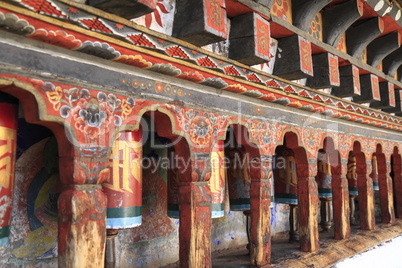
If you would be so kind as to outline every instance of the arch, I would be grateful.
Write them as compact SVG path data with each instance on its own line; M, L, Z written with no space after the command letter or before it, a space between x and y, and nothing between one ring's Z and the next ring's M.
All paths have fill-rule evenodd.
M364 230L371 230L375 228L374 199L373 201L374 196L372 180L367 174L366 158L365 154L362 150L361 145L359 141L355 141L353 144L353 154L355 158L356 162L356 171L357 183L359 211L360 221L360 228Z
M374 182L374 178L377 177L378 186L381 212L381 223L393 223L395 220L394 210L393 191L392 180L387 173L386 157L385 156L382 146L379 142L376 146L376 150L372 157L373 165L372 177L373 179L373 186L375 186Z

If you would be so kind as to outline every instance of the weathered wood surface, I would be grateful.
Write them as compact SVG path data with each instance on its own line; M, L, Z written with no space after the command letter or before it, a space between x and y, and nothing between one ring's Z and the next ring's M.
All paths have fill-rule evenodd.
M400 47L400 35L398 32L394 32L376 39L369 44L367 48L367 62L368 64L374 66L372 67L377 67L385 57Z
M318 193L317 184L314 177L309 177L305 178L298 178L298 198L299 202L298 204L299 208L298 212L300 245L300 250L306 252L313 252L319 249L320 247L318 229L318 222L317 218L318 212Z
M355 96L353 99L354 102L359 103L370 103L380 101L381 99L379 87L379 80L377 76L370 74L366 74L364 75L360 75L360 83L362 91L361 92L360 96Z
M313 76L313 67L312 56L311 43L305 39L298 35L292 35L292 36L284 38L278 40L278 47L274 69L274 75L290 80L294 80Z
M333 209L334 231L334 238L338 240L348 238L350 237L350 212L349 203L348 182L345 176L334 175L332 178L333 200L332 199L333 205Z
M321 89L319 88L338 87L340 84L340 77L338 63L338 57L333 55L329 53L322 53L320 54L313 55L313 68L314 76L307 79L306 85L312 88L316 88Z
M395 107L395 93L394 86L392 83L386 82L380 82L379 84L380 94L381 100L377 102L371 103L370 107L381 109L391 108Z
M352 65L345 65L347 66L343 66L339 67L340 81L340 86L332 89L332 94L339 97L349 97L360 96L361 92L360 81L359 69L356 66Z
M363 15L363 2L359 0L354 0L352 1L347 1L336 6L323 12L323 28L325 29L324 34L324 42L336 47L340 39L345 31L357 20Z
M318 12L328 4L332 0L313 0L315 1L307 0L296 0L292 1L292 7L293 25L294 25L304 31L308 31L311 23Z

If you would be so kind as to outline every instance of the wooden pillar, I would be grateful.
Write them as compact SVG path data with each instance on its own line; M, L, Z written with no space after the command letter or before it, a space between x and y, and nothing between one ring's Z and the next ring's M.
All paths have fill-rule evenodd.
M350 215L349 200L348 183L347 179L345 175L340 175L336 174L338 175L333 175L332 180L333 194L333 198L332 203L333 201L334 237L336 239L345 239L350 237Z
M381 213L381 222L384 223L389 223L394 224L395 222L395 216L393 198L393 188L392 181L391 177L386 174L379 174L379 185Z
M360 226L361 230L373 230L375 227L375 222L374 199L374 194L372 180L367 174L359 174L358 172L357 179L359 198L359 204Z
M394 153L392 156L392 172L393 184L394 198L394 202L396 217L398 218L402 218L402 174L401 157L398 153L398 152L399 151L394 149Z
M191 178L192 182L189 182L189 178L183 178L179 189L180 195L179 205L180 211L179 244L180 268L190 267L211 267L211 248L210 244L211 230L211 199L210 186L206 179L209 179L210 173L210 156L206 153L194 153L195 158L191 163L192 167ZM180 169L181 176L188 173Z
M108 157L100 158L86 158L66 156L61 156L59 160L60 178L63 186L63 190L60 195L58 202L59 224L58 247L59 256L58 261L59 267L91 267L95 268L104 267L106 235L106 197L102 191L102 186L97 183L102 181L102 176L108 176Z
M250 185L251 219L251 234L250 253L251 265L259 267L264 267L269 265L271 256L270 212L270 203L271 185L269 175L272 169L272 156L265 155L258 158L253 159L250 163L251 187Z
M298 215L299 225L300 247L301 251L308 252L313 252L319 249L320 245L319 243L318 224L317 218L318 212L318 195L317 184L314 177L298 177Z

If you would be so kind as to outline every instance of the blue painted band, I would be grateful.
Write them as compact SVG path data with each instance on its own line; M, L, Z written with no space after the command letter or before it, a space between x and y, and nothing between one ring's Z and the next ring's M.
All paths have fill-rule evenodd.
M3 247L7 245L9 241L9 238L8 237L4 237L0 239L0 247Z
M177 210L168 210L167 213L168 217L176 219L179 219L179 211Z
M298 204L298 200L297 199L287 198L282 198L276 197L275 200L276 203L294 204Z
M122 229L135 227L141 225L142 221L142 216L136 216L138 217L120 218L107 218L106 225L106 229Z
M237 211L250 210L251 208L250 204L232 204L231 203L230 208L233 211Z

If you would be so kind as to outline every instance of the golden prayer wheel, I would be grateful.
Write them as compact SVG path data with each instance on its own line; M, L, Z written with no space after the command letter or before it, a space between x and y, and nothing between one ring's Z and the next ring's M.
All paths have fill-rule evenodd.
M210 181L211 197L212 198L211 203L211 218L219 218L224 216L224 208L225 186L225 170L224 147L224 141L217 141L212 151L211 156L211 177Z
M8 244L9 238L10 225L12 206L13 191L16 154L17 133L18 117L17 119L18 108L18 104L15 99L4 94L0 93L0 246L4 246Z
M328 153L320 153L318 157L318 170L316 179L318 187L318 197L321 198L332 198L332 177L331 166Z
M374 156L372 158L372 172L371 176L373 184L373 190L375 191L379 191L378 171L378 167L377 158L378 157Z
M347 168L347 177L348 183L349 195L358 195L357 182L356 163L356 157L351 154L349 154Z
M140 129L139 131L128 131L120 132L114 142L110 159L110 176L109 180L103 183L103 190L107 197L107 229L122 229L135 227L141 225L142 219L142 133Z
M296 165L295 158L292 151L286 148L278 153L275 158L275 168L274 172L275 186L275 203L298 204L297 189L297 180Z

